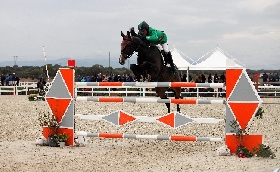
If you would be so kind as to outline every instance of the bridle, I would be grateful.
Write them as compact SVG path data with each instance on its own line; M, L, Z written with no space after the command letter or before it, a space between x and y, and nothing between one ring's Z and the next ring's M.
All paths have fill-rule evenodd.
M134 46L137 44L132 41L134 40L123 39L129 41L129 43L127 43L127 44L121 52L121 55L125 55L126 58L130 58L134 53L138 51L139 48L143 42L142 40L141 42L134 51ZM128 51L124 51L127 49L128 46ZM131 52L133 53L130 53Z

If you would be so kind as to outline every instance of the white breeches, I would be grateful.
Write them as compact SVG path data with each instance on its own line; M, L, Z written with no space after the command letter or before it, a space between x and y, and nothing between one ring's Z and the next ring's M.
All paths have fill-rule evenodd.
M168 43L163 43L165 44L160 44L162 48L164 51L164 52L168 53L169 51L168 47Z

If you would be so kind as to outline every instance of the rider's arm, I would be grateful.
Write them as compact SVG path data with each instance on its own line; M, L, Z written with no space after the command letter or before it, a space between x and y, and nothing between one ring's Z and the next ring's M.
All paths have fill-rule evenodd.
M152 30L151 32L151 36L146 36L146 39L149 41L155 42L158 41L159 37L158 39L157 31L156 30Z

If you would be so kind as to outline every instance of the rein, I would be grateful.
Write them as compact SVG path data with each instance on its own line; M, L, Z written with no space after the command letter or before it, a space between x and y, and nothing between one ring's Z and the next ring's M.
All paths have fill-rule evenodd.
M122 50L121 53L122 54L126 54L128 59L129 58L139 49L139 48L143 42L142 40L141 42L137 47L132 53L133 54L129 55L128 54L123 52ZM131 39L132 45L134 43ZM129 45L130 49L131 49L131 47L133 46Z

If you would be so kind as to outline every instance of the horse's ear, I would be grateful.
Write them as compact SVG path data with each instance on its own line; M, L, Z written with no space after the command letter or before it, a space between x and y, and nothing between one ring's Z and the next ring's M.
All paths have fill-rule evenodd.
M121 36L124 38L125 35L124 35L122 31L121 32Z

